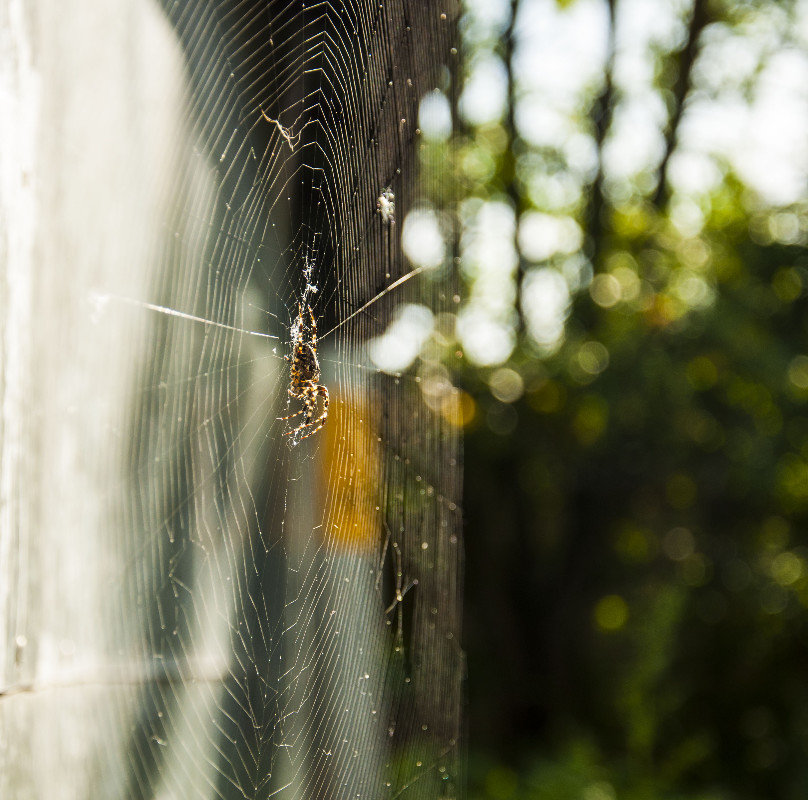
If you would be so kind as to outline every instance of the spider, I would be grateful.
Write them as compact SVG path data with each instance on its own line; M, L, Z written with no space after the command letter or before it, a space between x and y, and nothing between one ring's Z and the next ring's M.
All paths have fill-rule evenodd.
M303 305L301 301L298 315L292 327L292 355L283 356L287 362L291 362L289 396L303 401L304 408L288 416L279 419L287 420L304 413L303 424L283 434L293 436L293 445L297 443L320 430L324 426L328 416L329 396L327 387L320 383L320 369L316 351L317 343L317 330L315 318L310 305L306 301L306 307L310 320L310 326L306 325ZM315 420L318 396L322 396L324 402L322 414ZM299 432L310 429L298 437ZM310 334L307 340L307 330Z

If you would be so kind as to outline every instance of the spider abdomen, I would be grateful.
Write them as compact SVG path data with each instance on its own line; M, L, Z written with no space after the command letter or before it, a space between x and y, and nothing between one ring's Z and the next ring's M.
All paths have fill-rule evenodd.
M320 370L318 360L316 354L311 346L306 343L300 343L295 347L291 373L292 383L299 387L304 383L308 381L318 382L320 378Z

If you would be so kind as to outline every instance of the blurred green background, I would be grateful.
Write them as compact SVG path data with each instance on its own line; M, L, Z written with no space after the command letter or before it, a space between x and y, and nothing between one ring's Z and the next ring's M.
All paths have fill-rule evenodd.
M423 160L447 166L435 190L435 207L456 207L457 253L463 287L458 313L465 448L467 718L470 797L605 800L616 798L808 798L808 337L808 3L747 0L468 0L461 20L456 91L437 92L433 110L422 112Z

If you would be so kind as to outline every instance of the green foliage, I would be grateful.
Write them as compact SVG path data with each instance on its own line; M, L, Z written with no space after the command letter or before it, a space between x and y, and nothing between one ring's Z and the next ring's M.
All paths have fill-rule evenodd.
M458 378L473 408L466 436L467 600L472 798L615 799L803 798L808 788L808 539L808 242L805 206L776 207L763 203L725 163L712 190L695 197L673 192L669 200L629 178L622 190L610 192L592 181L551 212L575 218L588 238L581 249L592 271L571 284L571 304L561 341L547 349L536 344L515 294L516 345L505 363L467 366ZM546 176L572 181L569 165L553 149L528 146L504 121L460 130L451 187L458 195L506 201L518 209L547 211ZM520 251L515 286L534 268L565 268L557 256L533 264ZM709 12L734 25L746 19L744 9L711 4ZM768 4L756 3L746 11L765 17ZM593 204L599 204L596 228L587 224Z
M538 365L521 345L507 366L523 375L527 394L512 405L506 429L489 424L505 406L488 392L485 371L469 370L464 380L478 407L477 422L466 439L471 695L506 692L515 707L525 702L533 719L524 721L524 734L537 736L536 757L579 741L567 728L583 728L618 796L719 797L709 786L746 791L745 797L792 797L791 780L806 781L806 733L797 733L808 716L808 690L802 688L808 599L808 552L803 531L808 520L808 370L804 281L808 259L804 247L757 243L723 204L697 238L677 237L663 218L654 220L647 209L621 209L613 226L619 232L606 254L607 263L637 265L642 288L636 297L604 307L585 294L578 296L563 347ZM560 761L537 767L531 780L555 788L518 791L514 797L581 797L598 783L600 772L563 753ZM487 652L513 652L525 670L507 683L476 671L475 646L482 639ZM711 302L693 309L681 287L694 276L708 286ZM494 739L514 724L501 707L490 731ZM648 218L640 227L629 220L640 212ZM514 615L511 625L502 626L501 613Z

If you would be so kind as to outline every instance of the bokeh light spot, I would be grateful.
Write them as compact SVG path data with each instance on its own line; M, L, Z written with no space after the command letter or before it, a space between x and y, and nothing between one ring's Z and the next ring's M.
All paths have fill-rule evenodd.
M808 497L808 464L796 454L787 454L779 461L777 473L777 486L784 496L783 500L791 507L804 504Z
M802 576L804 572L804 563L796 554L787 551L777 555L772 561L771 566L771 574L773 579L781 586L789 586L799 580Z
M502 363L509 357L516 343L515 334L511 325L495 318L488 314L485 309L472 305L462 310L458 318L457 329L467 355L470 360L481 366L488 366Z
M381 335L370 340L367 345L367 350L371 360L381 370L390 373L396 373L407 369L420 353L421 349L431 334L434 326L434 319L430 310L421 304L403 304L397 308L386 331Z
M499 400L504 403L512 403L519 399L524 392L524 383L522 377L515 371L511 369L503 367L494 371L489 378L489 386L493 395Z
M425 138L437 141L445 141L452 132L452 121L451 108L448 100L444 94L436 89L423 96L420 103L418 116L419 127Z
M564 278L557 270L549 268L530 270L525 277L522 293L522 304L529 332L534 341L541 347L552 348L559 344L564 334L564 328L570 305L570 291Z
M798 389L803 390L808 390L808 356L804 355L797 355L790 363L788 369L788 378L791 384Z
M435 269L443 263L446 245L437 214L429 208L422 208L409 212L404 221L401 239L403 249L408 258L414 265L428 269Z
M581 800L615 800L616 796L614 788L610 783L603 781L599 781L586 786L581 793Z
M633 302L639 297L641 284L639 278L634 270L626 266L617 266L612 273L620 285L620 299L627 302Z
M599 374L605 370L609 363L609 353L606 347L602 343L595 341L590 341L584 343L580 348L577 355L578 364L583 371L589 375L594 376Z
M617 304L622 298L622 288L619 280L614 275L608 274L599 274L594 277L589 289L590 295L595 303L602 308L610 308Z
M666 534L663 540L663 549L666 555L671 559L677 561L683 561L692 555L695 550L695 541L693 535L689 529L682 527L675 527Z
M469 427L475 420L477 416L477 405L473 397L468 392L460 390L457 396L445 396L442 401L441 406L441 413L449 422L457 427Z
M518 235L520 248L527 259L537 262L546 260L558 253L569 254L578 250L582 244L583 236L581 229L575 220L568 216L556 216L529 210L520 217Z
M615 550L622 560L627 563L647 563L658 546L651 532L637 526L631 522L627 522L618 532L614 543Z
M493 55L489 55L477 58L472 62L459 103L460 113L465 121L473 125L481 125L499 120L505 111L505 100L507 96L507 71L501 59Z
M594 615L595 623L600 630L608 632L612 632L617 631L624 627L628 619L629 611L626 601L619 595L607 595L599 600L595 606Z

